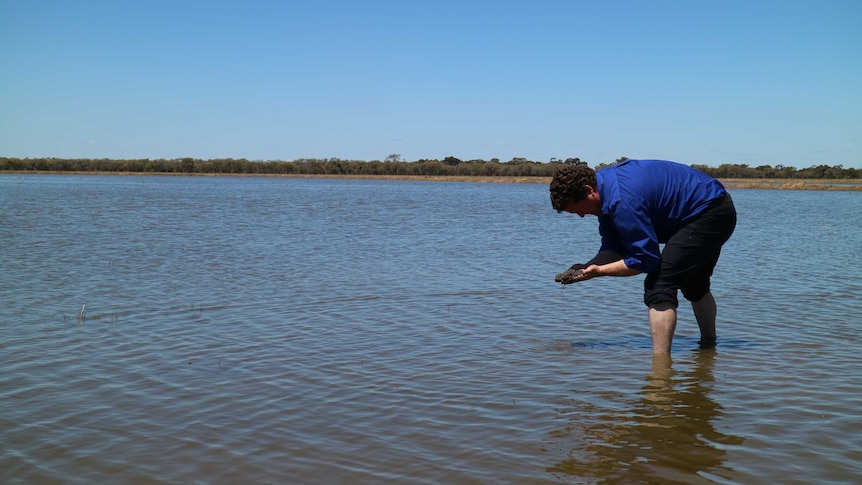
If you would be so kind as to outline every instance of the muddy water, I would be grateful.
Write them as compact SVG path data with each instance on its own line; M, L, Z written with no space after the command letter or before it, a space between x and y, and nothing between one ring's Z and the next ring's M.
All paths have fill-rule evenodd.
M1 483L853 483L862 475L862 363L859 332L862 321L862 279L855 264L862 241L862 196L856 193L734 190L740 222L717 269L713 287L719 304L719 344L715 351L696 351L697 329L690 312L682 311L672 360L652 358L639 277L595 280L562 288L552 280L556 273L592 255L597 243L595 220L559 215L550 209L545 186L518 185L289 179L1 175L0 180L0 472Z

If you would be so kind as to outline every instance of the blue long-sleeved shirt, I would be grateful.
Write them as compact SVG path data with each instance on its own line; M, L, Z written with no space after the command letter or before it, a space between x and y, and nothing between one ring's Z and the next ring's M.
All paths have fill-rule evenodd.
M607 167L596 172L602 214L599 218L599 231L602 238L601 249L614 251L624 256L624 262L629 267L647 273L657 269L660 263L660 244L664 243L684 225L696 216L707 210L712 202L725 196L726 190L719 181L695 169L678 163L656 160L628 160L621 163Z

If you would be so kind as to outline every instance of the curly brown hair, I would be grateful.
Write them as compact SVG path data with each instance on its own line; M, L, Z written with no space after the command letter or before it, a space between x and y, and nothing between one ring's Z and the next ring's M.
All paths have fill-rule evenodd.
M595 172L592 168L581 166L576 166L572 167L565 167L558 170L554 176L550 184L550 195L552 207L560 213L571 203L576 203L582 200L587 196L585 186L596 187L597 181Z

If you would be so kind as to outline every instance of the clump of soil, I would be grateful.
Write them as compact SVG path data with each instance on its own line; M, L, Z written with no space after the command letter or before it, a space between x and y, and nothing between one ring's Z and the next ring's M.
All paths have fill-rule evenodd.
M583 278L584 274L582 269L570 269L555 276L555 281L559 282L563 284L568 284L576 282Z

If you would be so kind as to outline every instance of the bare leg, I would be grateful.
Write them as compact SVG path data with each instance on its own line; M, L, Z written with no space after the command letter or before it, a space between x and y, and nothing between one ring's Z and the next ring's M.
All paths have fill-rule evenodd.
M669 354L677 321L677 314L676 309L671 303L662 303L649 306L649 316L654 354Z
M714 344L716 337L716 331L715 326L717 311L716 303L711 292L707 292L705 296L700 301L692 301L691 305L700 329L701 337L701 345L707 345Z
M676 391L674 393L674 373L672 369L672 359L671 354L653 354L651 373L646 377L647 385L644 389L644 403L648 405L650 412L657 412L663 415L677 415L674 409Z

